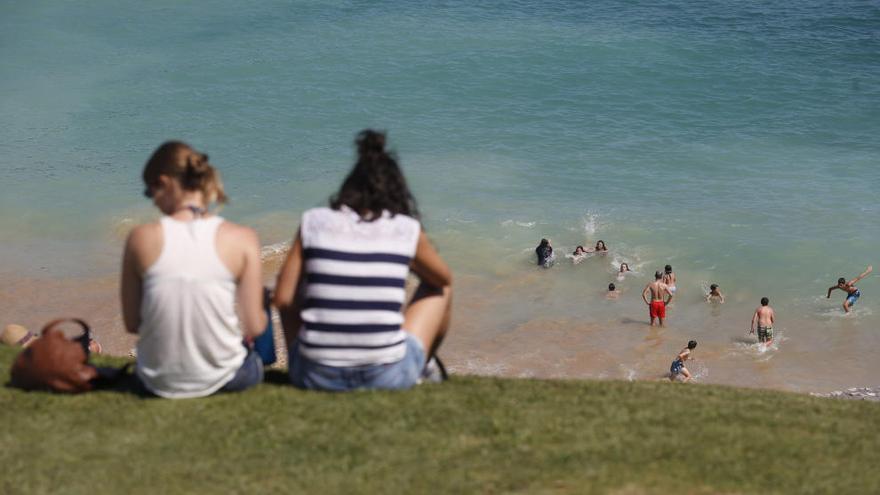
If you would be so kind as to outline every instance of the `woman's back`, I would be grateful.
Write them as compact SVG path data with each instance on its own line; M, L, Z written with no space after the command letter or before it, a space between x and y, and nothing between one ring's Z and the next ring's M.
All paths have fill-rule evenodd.
M303 324L298 336L303 356L321 364L346 367L389 363L399 361L406 351L405 334L401 328L404 318L401 311L405 302L405 285L421 230L419 221L402 213L392 216L387 212L373 221L365 221L354 211L344 205L337 209L323 207L309 210L303 216L301 231L306 289L306 299L300 314Z
M179 221L167 216L161 219L162 248L157 260L143 272L143 291L140 315L137 373L142 382L155 394L167 397L183 397L207 395L222 387L236 371L243 361L246 351L242 344L242 333L235 310L236 284L235 276L219 257L216 248L217 232L224 220L219 217L200 218L189 221Z

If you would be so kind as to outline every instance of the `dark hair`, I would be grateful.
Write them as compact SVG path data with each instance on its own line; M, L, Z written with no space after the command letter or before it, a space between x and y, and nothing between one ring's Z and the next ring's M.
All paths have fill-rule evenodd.
M160 175L165 175L179 181L182 188L186 191L201 191L207 204L216 203L225 203L229 200L225 194L219 172L208 162L208 155L196 151L186 143L178 141L167 141L158 147L153 153L146 164L142 173L142 179L147 187L144 192L147 197L152 197L152 188L158 184Z
M548 239L544 238L542 238L540 242L539 247L544 247L548 245L549 243Z
M670 264L669 266L668 263L665 267L665 271L666 273L670 273L672 272L672 268Z
M402 214L418 219L419 215L416 201L409 189L394 155L385 150L386 137L384 133L368 129L359 132L355 140L358 156L357 161L337 193L330 198L330 208L338 209L345 205L357 212L365 221L372 221L380 217L385 209L393 215Z
M662 274L659 270L655 272L655 279L659 280L660 279L662 278Z
M714 290L718 288L718 285L716 284L711 284L710 286L710 290Z
M608 287L609 291L614 291L615 289L616 288L614 283L610 283Z
M602 250L607 250L607 246L606 246L604 241L602 240L598 240L596 244L596 248L597 250L600 243L602 246Z
M688 349L692 350L697 346L697 342L694 340L690 340L687 345Z
M767 306L769 303L769 299L766 297L762 297L761 301L760 302L762 306Z
M841 277L841 278L838 279L838 284L844 284L846 283L846 279Z

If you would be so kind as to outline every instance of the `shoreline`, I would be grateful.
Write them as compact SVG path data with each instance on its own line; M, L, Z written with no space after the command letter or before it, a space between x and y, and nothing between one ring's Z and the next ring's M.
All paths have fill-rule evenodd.
M487 287L485 278L464 274L457 277L458 286L452 327L440 354L449 370L454 374L516 378L648 381L666 381L667 349L676 347L681 330L672 326L662 329L649 329L645 323L625 317L623 324L577 321L569 317L547 318L537 317L522 321L499 322L494 319L495 309L508 287ZM2 325L17 323L36 333L47 321L60 316L76 316L84 319L92 326L94 338L100 342L107 356L129 357L138 337L124 332L118 300L118 282L115 274L83 278L9 277L0 291L0 297L4 301ZM732 359L725 353L706 345L691 369L699 383L784 391L827 397L860 398L880 401L880 388L874 388L875 380L850 379L827 382L802 376L791 382L775 377L768 361L753 360L757 370L764 368L766 378L750 380L737 373L726 375L721 361ZM275 335L278 358L275 368L286 367L286 355L280 323L275 313ZM273 277L283 258L277 250L264 259L264 272ZM848 392L865 389L865 394L850 396ZM732 344L748 349L750 344L744 342ZM868 396L868 392L877 393L877 399ZM268 275L263 282L273 284Z

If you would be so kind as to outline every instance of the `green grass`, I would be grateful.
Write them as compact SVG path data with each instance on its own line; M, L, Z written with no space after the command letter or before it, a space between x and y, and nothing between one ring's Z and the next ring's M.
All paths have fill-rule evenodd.
M336 394L302 392L283 384L283 375L275 373L274 380L246 393L180 401L145 399L118 392L97 392L74 397L0 388L0 494L185 493L616 493L620 494L721 493L880 494L880 404L832 400L779 392L665 383L592 381L551 381L458 377L444 385L424 386L409 392L368 392ZM14 350L0 348L0 382L6 383Z

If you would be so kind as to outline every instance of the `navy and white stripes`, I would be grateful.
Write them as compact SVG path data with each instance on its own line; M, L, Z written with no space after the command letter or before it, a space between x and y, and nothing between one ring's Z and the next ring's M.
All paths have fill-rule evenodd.
M386 215L372 222L364 222L351 210L344 207L339 210L316 208L305 212L301 228L306 286L306 299L301 314L303 324L299 336L301 354L310 359L331 366L356 366L396 362L405 355L405 334L400 327L403 322L402 308L405 302L405 284L420 230L419 222L404 215Z

